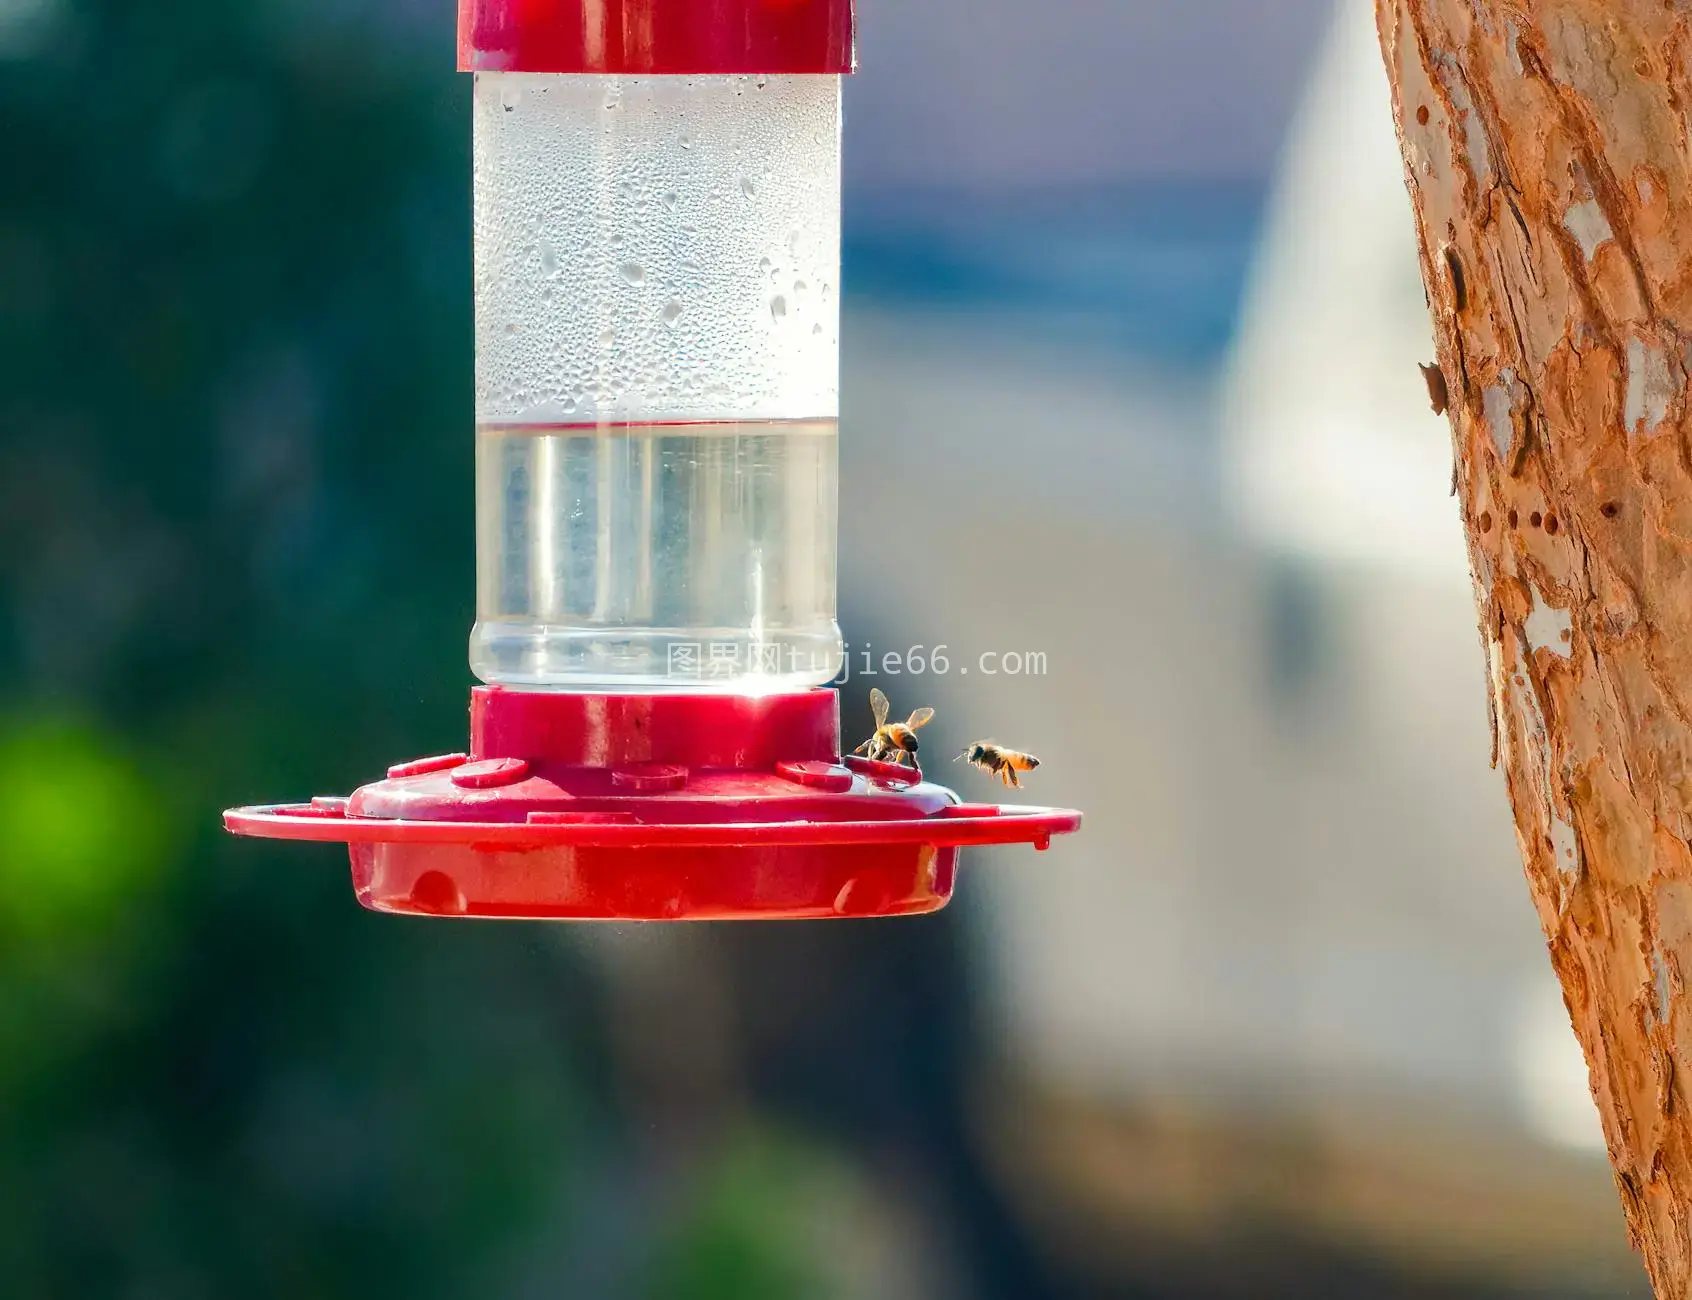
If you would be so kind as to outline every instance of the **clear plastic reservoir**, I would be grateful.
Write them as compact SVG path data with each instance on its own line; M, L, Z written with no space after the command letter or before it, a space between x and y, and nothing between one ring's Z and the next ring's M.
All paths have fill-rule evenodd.
M705 689L755 693L822 685L839 671L842 649L835 613L838 374L839 78L831 75L651 77L480 73L474 82L478 600L470 666L481 680L526 687L601 691Z

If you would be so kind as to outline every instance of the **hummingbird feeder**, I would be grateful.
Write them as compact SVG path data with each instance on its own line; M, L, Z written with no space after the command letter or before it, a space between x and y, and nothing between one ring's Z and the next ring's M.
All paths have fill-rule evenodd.
M350 796L228 810L224 824L238 835L347 843L358 901L377 911L447 916L640 920L888 916L936 910L949 900L962 845L1047 842L1080 826L1074 810L964 803L908 766L842 755L835 679L844 657L836 606L841 77L855 64L852 0L459 0L459 69L473 73L477 599L468 751L400 763Z

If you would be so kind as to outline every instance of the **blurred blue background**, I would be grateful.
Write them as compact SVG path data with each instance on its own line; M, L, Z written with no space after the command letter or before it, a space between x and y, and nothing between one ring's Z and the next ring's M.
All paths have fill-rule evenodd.
M606 928L448 925L361 913L338 853L225 838L222 806L357 786L397 758L461 744L472 589L468 100L447 0L0 0L0 1037L0 1291L20 1297L1006 1297L1641 1296L1575 1049L1521 881L1500 778L1488 769L1483 669L1447 478L1451 451L1413 367L1431 351L1368 5L1307 0L862 1L860 71L847 91L841 618L851 644L1044 654L1042 674L896 683L894 702L938 706L936 753L971 739L948 720L972 716L1044 757L1039 796L1089 810L1087 831L1046 854L973 854L956 905L932 920L790 927Z

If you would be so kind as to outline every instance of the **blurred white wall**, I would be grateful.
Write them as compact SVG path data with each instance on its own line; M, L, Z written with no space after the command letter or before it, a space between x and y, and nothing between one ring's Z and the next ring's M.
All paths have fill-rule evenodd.
M859 70L848 85L846 153L849 193L899 187L1024 188L1080 182L1093 185L1145 176L1266 175L1307 72L1310 51L1328 0L1046 0L1035 6L1016 0L859 0Z
M878 312L860 303L846 317L842 499L877 506L843 522L843 606L910 642L948 642L956 666L984 650L1044 650L1045 677L946 676L883 684L898 707L937 706L932 754L988 734L1043 756L1027 797L1084 808L1086 828L1049 851L970 855L961 888L991 897L980 952L994 976L1005 1058L1055 1090L1130 1109L1161 1097L1219 1117L1308 1128L1344 1115L1415 1150L1430 1133L1459 1150L1484 1133L1499 1186L1522 1197L1566 1166L1578 1193L1542 1221L1585 1224L1623 1255L1595 1112L1523 880L1501 776L1489 768L1486 679L1450 478L1449 428L1431 413L1416 365L1432 351L1369 6L1341 5L1286 157L1236 350L1217 389L1084 348L1036 319ZM990 796L985 780L957 767L946 773L966 796ZM1446 1207L1445 1235L1469 1211Z
M990 945L1016 1050L1075 1089L1118 1098L1146 1088L1215 1093L1217 1104L1300 1108L1345 1079L1393 1093L1434 1090L1460 1111L1479 1106L1528 1130L1533 1122L1519 1049L1524 1012L1551 980L1534 914L1526 896L1500 777L1489 769L1484 673L1466 579L1282 557L1232 530L1216 481L1209 394L1202 385L1014 342L979 322L857 311L849 319L843 497L878 507L843 523L843 586L847 608L912 643L947 643L954 667L944 678L853 680L845 697L880 683L899 707L938 706L931 752L948 753L987 733L1044 757L1028 797L1083 807L1087 828L1040 858L1006 853L993 870L966 873L964 888L993 891L995 935ZM983 651L1045 651L1046 676L983 678L974 660ZM1316 621L1303 649L1276 650L1277 627L1305 616ZM949 770L959 788L985 796L990 788L963 768ZM1585 1086L1577 1068L1569 1094L1578 1110Z
M1411 216L1370 4L1342 4L1321 49L1280 170L1258 264L1244 304L1237 347L1222 389L1222 431L1228 448L1223 470L1231 507L1248 535L1264 546L1327 564L1350 562L1464 582L1467 571L1459 514L1449 495L1452 453L1447 423L1432 414L1418 363L1432 360L1433 350Z

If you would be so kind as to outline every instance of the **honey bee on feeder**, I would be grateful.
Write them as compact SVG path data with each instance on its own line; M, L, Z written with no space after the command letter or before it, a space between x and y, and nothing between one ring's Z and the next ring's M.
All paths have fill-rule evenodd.
M902 764L907 756L913 769L921 770L916 756L920 746L915 733L934 717L934 709L927 707L916 709L904 723L887 723L890 706L887 696L878 688L872 688L870 698L876 731L853 752L875 761Z

